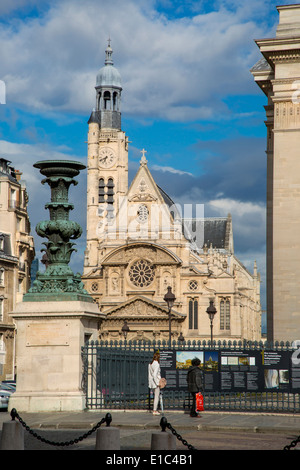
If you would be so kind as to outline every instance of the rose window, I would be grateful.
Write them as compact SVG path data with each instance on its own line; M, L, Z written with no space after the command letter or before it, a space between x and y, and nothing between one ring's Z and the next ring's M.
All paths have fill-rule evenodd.
M98 290L98 284L96 283L92 283L91 287L91 291L93 292L97 292Z
M132 265L129 271L129 276L130 280L135 286L140 287L146 287L150 285L154 279L155 272L152 264L145 260L139 260Z
M138 219L140 223L145 223L148 219L149 212L147 206L143 205L140 205L138 211Z

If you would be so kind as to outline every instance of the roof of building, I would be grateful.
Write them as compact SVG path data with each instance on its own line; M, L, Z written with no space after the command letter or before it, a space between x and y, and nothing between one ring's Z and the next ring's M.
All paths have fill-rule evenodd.
M216 218L207 218L183 219L187 234L189 233L193 241L195 242L198 249L202 249L205 245L209 248L211 246L215 248L233 252L232 231L232 223L230 213L228 217Z
M95 123L100 124L101 122L100 112L95 110L94 108L93 110L88 121L88 124L93 123Z
M96 87L114 87L121 88L121 76L118 70L114 67L112 57L111 57L113 52L109 42L108 46L106 50L106 54L105 65L99 71L96 78Z
M227 217L205 218L183 218L182 220L182 227L185 238L192 241L196 244L197 249L203 249L204 246L220 249L233 252L232 220L230 213ZM182 215L179 211L177 206L164 190L158 186L157 186L165 202L171 211L173 218L178 217L182 218Z
M266 71L271 71L272 69L270 65L264 57L263 57L251 68L251 72Z
M7 177L10 180L14 182L17 182L16 175L16 170L10 165L11 163L12 162L2 157L0 157L0 177L3 176Z

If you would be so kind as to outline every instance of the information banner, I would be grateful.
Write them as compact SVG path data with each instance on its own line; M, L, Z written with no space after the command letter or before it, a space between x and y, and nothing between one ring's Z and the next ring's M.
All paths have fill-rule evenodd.
M263 390L262 359L260 351L241 351L223 350L219 352L220 369L219 386L219 391L228 391L239 392L252 391L257 392Z
M199 367L203 373L203 379L205 390L210 391L214 391L218 386L218 352L213 350L211 351L198 351L192 350L178 351L171 350L167 351L160 351L160 363L162 376L166 378L167 382L166 389L173 390L187 390L187 374L188 370L191 366L192 360L196 358L200 359L201 363Z
M194 358L200 359L201 363L199 367L203 374L204 391L209 392L262 392L275 391L300 393L300 364L293 360L293 351L238 350L191 350L182 351L170 350L160 350L160 357L161 375L167 379L166 389L173 390L187 390L187 373Z

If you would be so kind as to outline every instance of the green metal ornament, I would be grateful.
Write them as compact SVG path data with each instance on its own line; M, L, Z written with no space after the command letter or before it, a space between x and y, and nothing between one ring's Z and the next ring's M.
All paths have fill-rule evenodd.
M72 253L76 250L72 241L78 239L82 233L82 227L76 222L69 220L69 212L74 209L74 205L70 203L68 197L70 184L76 185L79 183L73 178L79 174L81 170L86 169L85 165L75 161L59 160L47 160L37 162L33 166L39 169L41 174L47 177L42 180L42 185L46 183L50 186L51 192L51 201L44 206L49 210L50 220L39 222L36 227L36 232L40 236L49 240L43 243L46 248L41 251L46 251L47 266L44 273L38 272L32 286L27 294L24 295L23 301L81 300L93 302L92 298L84 288L80 273L74 274L69 265L70 260Z

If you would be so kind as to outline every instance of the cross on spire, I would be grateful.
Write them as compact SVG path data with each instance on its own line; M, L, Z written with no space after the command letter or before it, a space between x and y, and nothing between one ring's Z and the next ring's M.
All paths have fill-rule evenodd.
M143 164L147 164L147 159L146 161L145 153L146 153L148 152L144 149L140 152L142 153L142 157L140 163Z
M108 41L108 45L106 51L106 56L105 65L113 65L112 55L113 51L111 47L111 39L109 35Z

